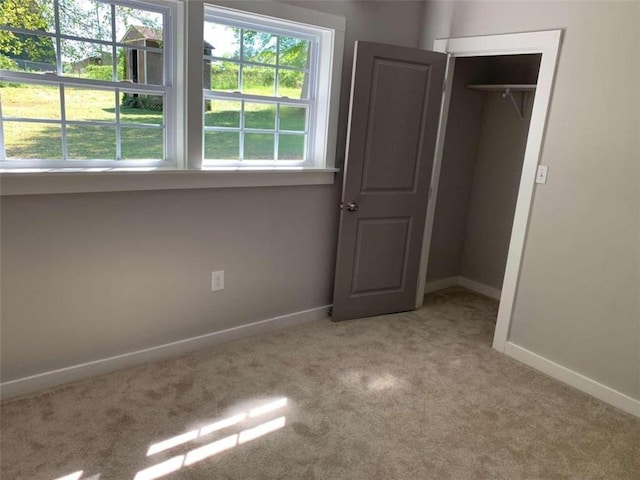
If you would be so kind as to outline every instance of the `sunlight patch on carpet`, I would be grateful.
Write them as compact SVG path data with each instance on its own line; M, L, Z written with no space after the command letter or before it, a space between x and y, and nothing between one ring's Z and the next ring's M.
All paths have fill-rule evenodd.
M170 459L139 471L133 480L154 480L211 457L219 453L264 436L283 428L286 424L286 416L281 416L226 437L193 449L182 455L175 456ZM243 421L272 413L285 407L288 403L288 399L285 397L263 404L236 415L223 419L202 427L164 440L153 444L148 448L147 457L193 441L218 431L238 424ZM57 480L79 480L82 474L80 470L77 477L67 476Z
M147 457L186 443L237 424L249 418L255 418L285 407L288 402L288 398L284 397L264 404L228 418L223 419L202 427L170 438L153 444L149 448L147 452Z

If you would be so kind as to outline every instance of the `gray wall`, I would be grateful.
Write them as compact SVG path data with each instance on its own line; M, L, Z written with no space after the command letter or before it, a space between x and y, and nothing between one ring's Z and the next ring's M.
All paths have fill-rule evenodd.
M425 11L423 45L430 47L435 37L480 35L561 28L565 29L542 154L541 163L549 165L548 185L536 186L509 341L640 400L640 306L639 302L640 246L640 171L640 75L639 38L640 4L635 2L480 2L430 2Z
M468 83L484 83L488 74L488 63L482 59L462 59L457 62L453 81L447 128L440 175L427 272L427 282L438 280L460 275L460 267L465 238L466 222L473 182L473 175L480 134L485 95L466 88Z
M331 303L339 194L338 184L331 186L227 189L6 197L1 199L2 381L6 381L298 311ZM360 39L418 47L423 4L415 2L297 2L302 6L347 17L345 64L341 101L339 157L343 153L353 40ZM226 283L224 292L210 292L211 270L225 269Z
M334 188L308 187L164 191L11 197L2 199L2 357L3 381L92 360L99 359L330 303L332 263L335 229ZM225 291L211 293L211 270L225 270Z

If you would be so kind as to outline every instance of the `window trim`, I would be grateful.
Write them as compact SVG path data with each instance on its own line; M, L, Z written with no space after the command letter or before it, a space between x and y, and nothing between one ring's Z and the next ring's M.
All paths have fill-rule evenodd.
M21 171L0 172L0 196L4 197L25 195L135 191L252 187L294 186L307 185L329 185L334 183L334 178L338 170L334 168L317 169L316 168L238 168L193 170L187 169L156 169L150 168L96 169L105 171L97 172L88 170L74 171L55 169L24 169L30 172Z

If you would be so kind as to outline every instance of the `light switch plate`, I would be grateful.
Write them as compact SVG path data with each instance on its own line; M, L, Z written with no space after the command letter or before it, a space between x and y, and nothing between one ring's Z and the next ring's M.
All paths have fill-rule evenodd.
M536 183L541 184L546 184L547 180L548 168L548 166L544 165L539 165L537 169L536 178Z

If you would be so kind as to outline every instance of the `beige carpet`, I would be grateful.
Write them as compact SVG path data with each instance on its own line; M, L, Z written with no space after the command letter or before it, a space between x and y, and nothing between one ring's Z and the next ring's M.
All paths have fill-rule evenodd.
M153 363L74 384L37 396L6 402L2 405L1 480L26 479L215 479L581 479L640 479L640 421L493 351L490 347L498 304L493 301L457 288L430 295L420 311L339 323L320 321L208 349L171 361Z

